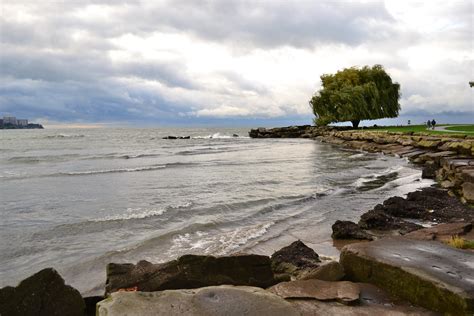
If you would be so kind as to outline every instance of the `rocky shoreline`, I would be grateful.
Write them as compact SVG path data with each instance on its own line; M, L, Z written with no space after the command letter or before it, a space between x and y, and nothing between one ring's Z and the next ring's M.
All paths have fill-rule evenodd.
M0 288L0 315L244 315L436 315L440 313L452 315L473 315L474 308L474 251L457 249L446 244L453 236L474 239L472 224L474 220L474 138L454 135L445 136L397 133L386 133L305 126L268 129L261 128L250 130L249 135L255 138L310 138L359 150L378 152L406 157L423 168L423 177L436 179L440 185L409 193L406 198L392 197L363 214L358 223L343 220L335 221L332 238L345 242L339 261L326 260L300 241L296 241L274 253L271 257L254 254L238 254L222 257L186 255L162 265L140 260L137 264L108 264L106 269L107 279L104 296L83 298L78 291L67 285L58 273L52 268L45 269L24 280L16 287Z

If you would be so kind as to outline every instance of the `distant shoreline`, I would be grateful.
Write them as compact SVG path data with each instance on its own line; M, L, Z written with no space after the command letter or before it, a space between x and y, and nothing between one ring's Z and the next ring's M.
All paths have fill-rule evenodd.
M17 126L10 124L6 124L2 126L0 126L0 129L4 130L21 129L44 129L44 128L41 124L37 124L31 123L26 126Z

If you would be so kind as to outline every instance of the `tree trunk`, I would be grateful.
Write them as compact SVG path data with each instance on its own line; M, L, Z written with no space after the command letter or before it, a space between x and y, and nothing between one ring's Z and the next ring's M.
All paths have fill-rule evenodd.
M360 120L352 120L351 122L353 126L353 128L358 128L358 126L360 122Z

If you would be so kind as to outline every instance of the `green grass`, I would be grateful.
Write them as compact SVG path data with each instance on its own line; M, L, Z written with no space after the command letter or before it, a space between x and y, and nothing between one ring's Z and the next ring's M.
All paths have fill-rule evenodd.
M455 126L450 126L445 129L449 130L458 131L463 131L474 132L474 125L459 125Z
M434 134L441 135L439 134L450 135L454 135L458 134L467 135L474 135L474 125L467 125L453 126L449 128L451 131L451 128L457 128L452 130L458 131L455 133L443 131L436 131L427 129L426 125L411 125L409 126L390 126L370 127L363 130L377 131L400 132L404 132L425 133ZM442 125L436 125L439 126L446 126L447 124Z

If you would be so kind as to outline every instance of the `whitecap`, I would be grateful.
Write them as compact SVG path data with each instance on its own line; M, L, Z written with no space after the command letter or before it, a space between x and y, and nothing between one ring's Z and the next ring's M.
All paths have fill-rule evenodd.
M165 209L157 208L148 209L138 208L128 208L125 214L113 215L93 220L94 222L117 221L121 220L140 219L148 218L150 217L163 215L166 211Z

